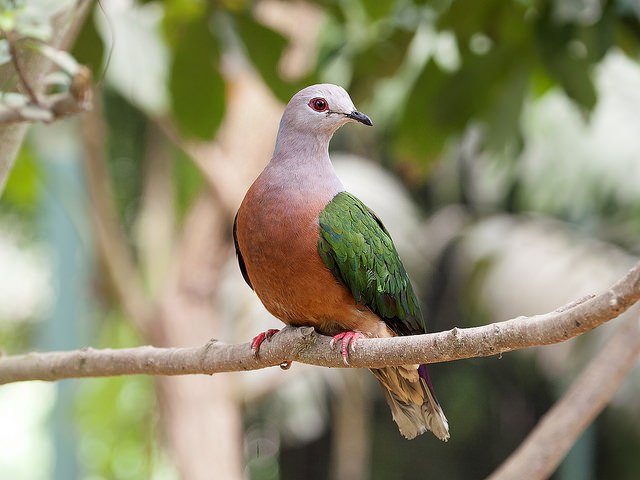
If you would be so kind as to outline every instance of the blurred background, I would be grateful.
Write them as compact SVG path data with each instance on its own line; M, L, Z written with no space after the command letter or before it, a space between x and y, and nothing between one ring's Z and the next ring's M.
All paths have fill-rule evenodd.
M71 27L71 55L93 71L96 87L92 111L48 126L32 126L0 198L0 347L5 353L99 347L204 345L211 337L229 343L247 342L262 329L280 327L243 282L235 260L231 231L233 217L247 188L270 158L280 116L290 96L308 83L329 82L345 86L359 109L372 117L375 128L345 127L332 140L332 158L345 185L379 214L395 240L424 305L431 331L478 325L552 310L584 295L604 290L638 260L640 249L640 3L635 0L376 0L281 1L111 0L83 8L74 0L1 0L0 23L53 37L57 22ZM433 366L431 375L451 426L451 440L445 445L428 433L410 442L400 436L373 376L358 370L340 371L295 364L290 369L179 378L132 377L8 385L0 388L0 478L29 479L363 479L483 478L510 454L570 384L616 326L615 322L563 344ZM576 444L554 479L637 479L640 472L640 377L636 369L604 412ZM6 45L0 44L0 68L7 68ZM16 78L0 86L10 91Z

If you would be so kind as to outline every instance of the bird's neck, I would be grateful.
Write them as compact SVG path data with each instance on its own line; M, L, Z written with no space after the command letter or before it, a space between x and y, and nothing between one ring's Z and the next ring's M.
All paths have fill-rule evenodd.
M315 192L319 194L333 196L344 189L334 169L329 157L328 145L333 133L313 132L313 133L280 129L277 138L274 154L269 164L263 173L267 176L268 183L281 186L286 189L293 189L306 192L311 195Z
M288 159L290 161L297 158L303 161L307 158L315 158L326 157L328 160L328 146L334 132L330 131L326 132L321 130L310 131L307 129L297 129L291 125L284 129L281 123L281 127L278 133L274 153L274 158Z

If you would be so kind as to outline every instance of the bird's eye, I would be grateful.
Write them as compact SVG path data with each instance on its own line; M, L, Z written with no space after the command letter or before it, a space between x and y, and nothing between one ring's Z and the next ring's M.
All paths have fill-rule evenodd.
M309 102L309 106L314 110L320 112L321 112L325 111L329 109L327 101L323 98L321 98L317 97L319 98L314 98Z

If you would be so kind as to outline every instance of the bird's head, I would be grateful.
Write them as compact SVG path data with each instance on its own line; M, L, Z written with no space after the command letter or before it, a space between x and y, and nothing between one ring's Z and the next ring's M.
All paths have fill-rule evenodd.
M356 109L348 93L341 87L330 84L317 84L305 88L294 95L288 104L282 119L281 127L301 132L313 132L324 133L330 137L339 127L349 122L359 122L369 126L373 125L370 118Z

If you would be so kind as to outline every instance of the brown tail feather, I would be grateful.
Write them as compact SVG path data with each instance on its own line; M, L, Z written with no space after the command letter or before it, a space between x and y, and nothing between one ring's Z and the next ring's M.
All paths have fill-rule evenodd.
M371 369L371 371L381 383L387 402L391 409L392 415L402 435L409 439L412 439L428 430L432 431L436 437L446 442L449 438L448 422L436 398L428 378L423 378L418 372L418 366L412 364L411 366L387 367L380 369Z

